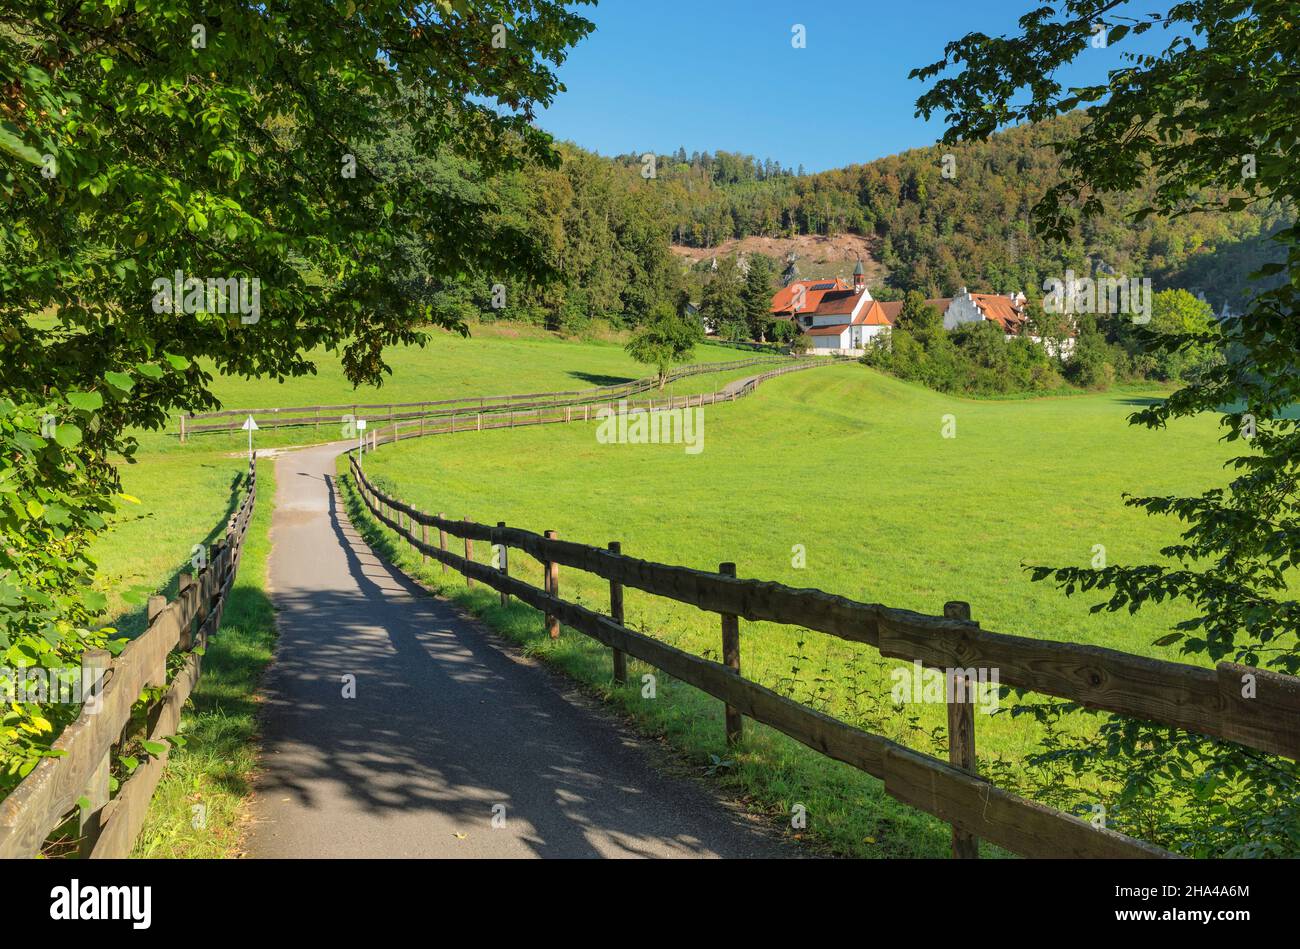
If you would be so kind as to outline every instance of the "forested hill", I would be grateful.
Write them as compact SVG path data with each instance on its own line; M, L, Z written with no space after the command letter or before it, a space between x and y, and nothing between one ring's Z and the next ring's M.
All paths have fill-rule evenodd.
M673 242L691 247L710 247L732 238L854 233L870 238L876 260L888 270L887 285L900 290L916 288L930 295L946 295L963 285L994 291L1040 287L1047 276L1100 264L1131 276L1151 276L1158 285L1202 290L1218 311L1225 301L1239 311L1246 291L1246 275L1273 252L1265 239L1284 217L1278 206L1255 207L1234 215L1194 213L1173 220L1152 218L1135 225L1123 212L1144 202L1146 194L1132 194L1125 203L1108 202L1112 213L1077 230L1070 244L1052 246L1034 238L1030 210L1045 190L1059 180L1059 163L1050 143L1080 134L1086 121L1081 112L1048 122L1011 129L986 142L916 149L868 163L802 177L772 162L729 153L658 156L655 181L668 212ZM614 160L637 173L644 165L640 156L621 156Z
M561 145L559 168L530 167L490 180L455 160L412 154L408 140L397 132L375 160L386 173L411 175L423 187L451 190L458 199L496 204L503 236L525 235L553 267L558 279L545 287L494 274L468 274L454 285L426 286L433 307L464 317L493 313L491 286L505 284L503 317L577 331L595 318L624 326L640 324L655 301L700 297L712 254L694 250L695 267L671 252L729 244L717 256L739 249L779 253L816 235L832 239L822 257L802 260L803 276L825 276L834 257L843 276L863 248L873 261L868 271L873 293L894 296L915 288L930 296L948 295L962 286L993 292L1036 291L1046 278L1100 266L1131 277L1152 277L1158 289L1172 287L1202 291L1215 309L1241 310L1248 291L1247 275L1274 252L1267 237L1285 217L1282 208L1257 206L1232 215L1198 213L1134 223L1124 212L1142 204L1144 196L1136 193L1103 217L1080 228L1068 245L1051 245L1034 237L1030 219L1034 203L1060 176L1052 141L1078 134L1085 120L1076 114L1047 123L1011 129L984 143L929 147L815 175L800 175L773 162L727 152L659 155L649 164L641 154L604 158L568 143ZM418 258L438 248L415 237L411 245L413 279L427 271Z

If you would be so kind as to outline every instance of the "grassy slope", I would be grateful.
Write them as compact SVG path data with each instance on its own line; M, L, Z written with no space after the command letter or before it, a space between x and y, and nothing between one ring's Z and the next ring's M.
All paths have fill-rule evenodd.
M393 370L382 387L355 390L343 375L337 361L325 353L316 353L320 369L315 376L278 382L222 377L212 388L227 408L396 401L401 402L524 392L581 389L620 382L651 375L649 368L632 360L618 343L597 341L577 343L505 327L476 327L470 339L441 331L431 332L427 346L396 348L384 353ZM702 345L696 348L693 362L715 362L745 358L749 354L725 347Z
M112 529L98 539L92 550L100 565L99 585L109 596L109 620L131 635L143 629L144 606L129 604L121 598L124 591L136 585L175 597L179 571L188 570L193 544L211 544L224 529L225 522L242 497L237 485L248 467L245 456L198 446L187 452L151 452L141 455L139 463L120 468L124 492L137 498L140 504L122 503Z
M226 409L362 404L380 404L515 393L576 390L630 381L652 374L651 369L632 360L619 343L603 341L573 342L528 327L480 326L469 339L443 332L431 332L427 346L395 348L384 354L394 372L378 387L354 388L344 377L337 357L322 351L315 353L317 374L283 381L218 377L211 388ZM337 439L337 429L325 424L319 433L308 427L257 433L256 444L267 448ZM676 395L704 392L759 370L752 369L691 377L671 385ZM235 452L248 443L243 432L215 433L193 436L190 445ZM177 443L178 423L173 419L166 432L140 433L142 447L149 452L188 450ZM722 346L700 345L695 350L692 362L722 362L748 358L751 354Z
M796 374L768 383L749 400L707 411L704 453L690 457L678 446L600 445L589 427L565 426L422 440L380 450L370 467L419 507L494 523L498 520L594 544L616 539L634 556L713 569L719 561L736 560L740 573L936 614L946 599L969 599L976 619L998 631L1094 643L1155 655L1151 642L1179 616L1165 607L1130 617L1090 616L1085 604L1029 582L1021 563L1083 563L1100 543L1111 560L1146 560L1175 530L1121 505L1123 491L1180 492L1224 480L1214 422L1197 420L1158 434L1126 425L1134 396L1128 394L1007 403L966 401L940 395L849 365ZM941 853L947 842L943 827L887 800L877 783L761 729L735 768L735 781L762 806L784 815L795 802L808 804L810 828L839 851L875 855ZM942 706L910 706L904 716L889 706L889 664L867 648L768 624L744 624L742 664L746 675L832 713L928 751L944 721ZM719 703L677 683L667 683L651 703L630 688L615 694L631 713L699 758L722 751ZM716 657L720 647L716 617L629 590L626 611L631 624L695 652ZM555 647L539 639L535 613L518 608L498 619L509 632L587 681L608 688L609 659L574 634ZM980 754L1018 758L1033 746L1037 732L1023 719L979 717ZM564 594L600 608L607 604L607 586L596 579L571 570L562 577ZM538 567L519 556L511 570L540 583ZM944 414L956 416L957 438L944 440L940 433ZM475 592L472 602L493 614L492 594ZM806 568L792 567L792 546L806 548ZM453 581L445 590L464 598L463 587Z

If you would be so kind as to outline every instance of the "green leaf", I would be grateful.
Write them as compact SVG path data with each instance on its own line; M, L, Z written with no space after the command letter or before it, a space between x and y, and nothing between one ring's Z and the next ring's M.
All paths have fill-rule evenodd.
M42 165L42 157L39 151L23 142L18 128L9 122L0 122L0 149L19 159L34 165Z
M142 375L155 380L161 379L164 374L163 369L157 365L146 363L140 363L135 366L136 371Z
M166 753L169 749L167 742L147 739L141 742L143 747L151 756L156 757Z
M123 393L129 393L132 389L134 385L134 381L130 376L125 373L114 371L110 371L105 373L104 379L115 389Z
M55 434L55 441L61 446L65 448L72 448L81 443L83 437L80 428L74 425L65 423L57 426Z
M75 391L67 394L66 399L73 407L83 411L95 411L101 408L103 404L103 396L97 391Z
M188 369L191 364L189 359L183 356L165 353L164 357L172 366L175 370L182 371Z

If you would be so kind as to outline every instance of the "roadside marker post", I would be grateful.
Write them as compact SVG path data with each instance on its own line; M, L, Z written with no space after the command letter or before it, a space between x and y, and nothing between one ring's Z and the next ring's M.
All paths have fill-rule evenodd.
M241 427L248 432L248 447L250 462L253 458L253 432L259 428L251 413Z

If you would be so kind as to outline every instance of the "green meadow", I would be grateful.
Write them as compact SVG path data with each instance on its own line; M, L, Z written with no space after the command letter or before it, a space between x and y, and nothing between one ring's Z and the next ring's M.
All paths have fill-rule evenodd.
M225 408L241 408L449 399L463 396L582 389L645 377L649 371L626 355L620 342L569 342L532 328L484 325L470 339L439 331L429 333L428 345L395 348L384 355L395 371L384 386L355 388L346 379L335 354L316 352L317 375L282 381L217 377L211 386ZM142 624L143 605L135 601L143 591L175 593L177 574L186 568L194 544L213 541L237 502L234 485L247 466L247 436L244 432L196 434L180 445L173 422L166 432L140 432L136 463L120 466L124 493L138 501L123 500L111 531L100 538L93 551L100 564L100 587L110 596L109 620L133 632ZM338 432L307 427L256 432L256 447L277 448L334 440ZM760 370L748 369L697 375L668 386L677 395L707 391ZM720 362L746 358L746 352L704 344L696 349L695 362Z
M491 523L500 522L599 546L618 539L627 555L706 569L734 560L740 574L936 614L948 599L967 600L984 629L1101 645L1153 656L1178 657L1151 644L1183 616L1170 606L1146 608L1134 616L1088 613L1091 602L1030 581L1024 565L1150 561L1177 533L1176 524L1124 507L1122 494L1196 491L1227 480L1215 419L1196 419L1156 432L1128 425L1127 416L1152 393L1116 393L1025 401L971 401L938 394L849 364L778 377L743 401L705 409L704 451L690 455L682 445L600 444L594 423L427 438L384 447L367 459L367 471L421 509ZM732 759L724 749L720 703L678 682L660 681L653 701L642 697L638 663L628 688L613 688L608 652L571 630L556 645L543 638L536 612L518 605L502 610L491 591L466 591L462 580L429 568L372 531L376 543L439 589L480 611L509 634L620 704L643 728L667 738L756 809L785 824L794 804L806 805L810 836L836 852L868 856L939 855L947 850L947 827L892 802L876 781L752 724L745 745ZM742 668L745 676L855 724L932 753L941 749L945 719L942 705L892 705L890 672L901 666L868 648L797 628L742 623ZM629 625L697 654L719 658L718 616L629 589L625 608ZM982 771L997 759L1014 764L1035 748L1039 734L1027 718L979 714L976 729ZM608 605L607 582L571 569L560 576L564 596L601 610ZM510 571L540 586L540 567L516 551Z

